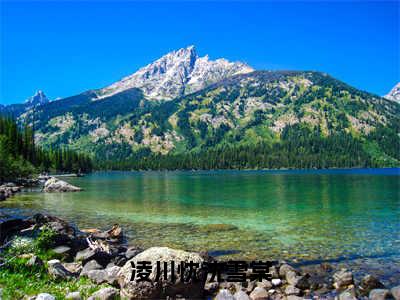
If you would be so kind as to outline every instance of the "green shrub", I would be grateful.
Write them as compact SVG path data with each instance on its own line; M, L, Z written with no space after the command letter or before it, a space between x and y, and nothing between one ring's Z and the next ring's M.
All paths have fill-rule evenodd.
M35 241L35 248L38 250L47 250L51 248L54 244L57 233L52 229L48 227L44 226Z

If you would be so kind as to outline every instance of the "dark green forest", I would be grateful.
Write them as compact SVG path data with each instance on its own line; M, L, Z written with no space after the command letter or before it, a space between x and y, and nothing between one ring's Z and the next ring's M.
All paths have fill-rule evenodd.
M351 168L362 167L378 167L387 166L388 162L381 158L377 159L368 152L360 139L356 139L350 134L343 132L334 133L326 137L322 136L320 130L311 130L309 127L297 124L292 126L288 126L283 130L280 141L271 144L263 142L246 145L238 145L230 144L220 145L215 148L182 154L168 155L153 155L150 150L137 152L134 157L124 161L98 161L96 166L102 169L137 170L172 170L183 169L187 170L216 169L278 169L282 168L295 169ZM396 158L400 160L400 145L398 137L389 130L381 127L368 136L369 143L376 143L383 146L386 152Z
M11 118L0 116L0 182L29 176L36 173L45 172L88 172L92 170L92 163L91 158L87 155L66 149L68 148L52 149L44 149L36 145L34 139L34 130L29 126L25 125L21 127Z

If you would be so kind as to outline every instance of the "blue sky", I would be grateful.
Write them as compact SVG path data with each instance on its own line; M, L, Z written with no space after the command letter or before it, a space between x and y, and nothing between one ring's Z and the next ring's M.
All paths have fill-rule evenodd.
M60 2L51 1L39 2L17 2L0 0L1 9L0 72L0 104L20 103L40 88L51 98L71 96L89 89L99 88L118 80L172 50L195 44L200 55L209 54L211 58L224 57L231 60L242 60L257 69L287 69L324 71L358 88L382 95L386 93L400 80L399 50L399 2L317 2L313 1L303 2L237 2L224 1L220 2L172 2L162 1L140 2L131 1L115 2L78 1Z

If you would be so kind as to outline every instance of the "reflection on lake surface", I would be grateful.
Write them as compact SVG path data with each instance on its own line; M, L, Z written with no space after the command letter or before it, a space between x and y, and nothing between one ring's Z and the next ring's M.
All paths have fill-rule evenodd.
M46 194L33 191L20 194L0 204L7 212L28 213L32 211L45 211L72 221L81 228L88 227L108 228L114 223L120 223L134 244L144 246L164 245L197 251L208 250L228 258L262 259L271 258L282 258L301 261L324 260L345 261L351 258L361 258L371 263L388 264L388 268L400 266L391 264L400 257L400 182L399 169L373 170L293 171L215 171L193 172L111 172L95 173L82 178L68 178L69 182L84 188L84 192L63 194Z

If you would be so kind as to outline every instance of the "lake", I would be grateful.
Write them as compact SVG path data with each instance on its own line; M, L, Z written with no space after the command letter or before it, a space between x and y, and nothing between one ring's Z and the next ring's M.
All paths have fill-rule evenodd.
M4 211L17 214L28 214L32 212L48 212L73 222L81 228L108 228L116 222L122 225L132 244L145 247L162 245L197 251L206 250L222 258L263 259L284 259L302 264L310 264L323 261L350 266L365 272L372 272L390 282L400 284L400 169L355 169L350 170L294 171L200 171L152 172L99 172L80 178L64 178L69 182L83 188L83 192L60 194L45 194L34 190L22 193L0 204Z

